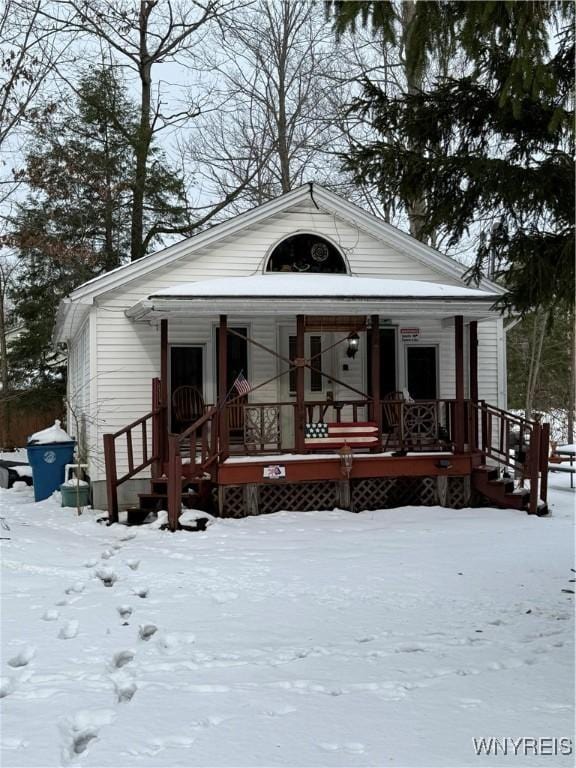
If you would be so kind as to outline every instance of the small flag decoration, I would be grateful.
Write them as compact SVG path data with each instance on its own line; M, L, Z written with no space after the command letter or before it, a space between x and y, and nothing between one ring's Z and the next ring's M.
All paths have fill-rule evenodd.
M234 390L240 395L246 395L251 391L251 387L248 381L244 376L241 371L237 376L233 383L232 388Z

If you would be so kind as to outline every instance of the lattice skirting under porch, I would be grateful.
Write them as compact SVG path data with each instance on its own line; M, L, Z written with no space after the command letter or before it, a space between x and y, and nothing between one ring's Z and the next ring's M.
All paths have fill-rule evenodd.
M368 478L351 481L351 498L354 511L371 510L390 508L408 505L433 505L438 503L438 499L436 487L436 477L387 477L385 478Z
M233 486L224 486L219 489L219 507L221 516L238 518L259 514L268 514L282 510L291 511L301 511L340 508L350 508L356 512L399 507L407 505L431 506L436 504L457 509L470 505L470 479L465 477L387 477L352 480L349 486L346 481L337 482L287 483Z
M341 506L340 499L340 483L323 481L311 483L287 483L235 486L225 486L220 489L220 514L224 517L242 517L258 514L267 514L283 510L288 511L300 511L330 509Z

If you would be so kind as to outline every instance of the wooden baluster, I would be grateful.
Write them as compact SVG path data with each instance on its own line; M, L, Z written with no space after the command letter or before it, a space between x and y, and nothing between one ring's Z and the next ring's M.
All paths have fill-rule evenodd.
M205 465L208 455L208 422L205 422L201 428L201 463Z
M106 479L108 514L109 524L118 522L117 476L116 459L114 436L110 434L103 435Z
M193 476L195 472L197 465L197 459L196 455L197 451L197 433L195 430L189 437L189 446L190 468Z
M143 461L145 464L148 460L148 455L147 432L147 428L146 421L143 421L141 427L142 425L142 449Z
M127 446L128 468L131 473L134 469L133 453L132 436L132 432L129 428L126 433Z
M488 449L488 416L485 402L482 400L481 409L481 421L482 443L481 448L482 452L486 454Z

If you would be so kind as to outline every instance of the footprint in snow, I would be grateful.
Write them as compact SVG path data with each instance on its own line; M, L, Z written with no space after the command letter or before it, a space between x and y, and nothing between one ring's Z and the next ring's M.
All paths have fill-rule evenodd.
M124 604L117 607L117 611L120 616L122 619L126 619L130 617L131 616L133 612L133 608L131 606L127 605Z
M425 645L418 643L407 643L399 645L394 649L396 653L408 653L425 652L429 650Z
M140 625L139 630L139 638L142 640L147 641L156 633L158 629L155 625L151 624L147 624L143 625Z
M106 567L102 567L97 569L95 573L96 577L101 580L105 587L111 587L115 584L118 579L118 576L114 570Z
M90 559L84 562L84 567L88 568L92 568L93 567L98 563L98 559L96 558L90 558Z
M119 542L115 542L111 544L113 550L119 550L122 548L123 544Z
M64 623L59 632L58 637L61 639L72 639L76 637L78 633L79 627L79 620L69 620Z
M133 651L129 650L123 650L115 653L112 659L112 666L117 669L119 669L130 663L134 659L135 655Z
M132 570L137 570L140 564L140 560L134 559L130 559L132 560L127 560L125 561L127 566Z
M59 616L60 615L58 610L54 609L47 609L42 616L43 621L53 621L58 620Z
M85 752L92 741L98 738L99 731L103 726L111 724L116 716L116 711L109 709L100 710L83 710L63 720L60 725L63 736L62 757L64 763L69 763Z
M110 550L104 550L101 554L101 559L106 560L111 559L114 555L116 553Z
M14 656L7 661L8 665L13 668L18 668L27 666L30 662L34 658L36 651L35 647L31 646L25 646Z
M65 594L80 593L84 591L86 584L81 581L77 581L65 589Z
M143 599L148 597L149 592L149 588L147 587L139 587L134 589L134 594L139 597Z
M16 679L12 677L6 677L2 676L4 677L0 677L0 699L5 697L13 693L16 688Z
M130 702L137 690L137 686L134 680L123 670L119 670L111 674L110 677L113 683L117 697L118 703Z

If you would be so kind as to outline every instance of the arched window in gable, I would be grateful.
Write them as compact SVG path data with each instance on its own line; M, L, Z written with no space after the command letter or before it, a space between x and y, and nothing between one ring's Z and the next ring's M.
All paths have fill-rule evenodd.
M270 257L266 268L267 272L321 273L344 274L348 273L345 261L340 252L328 241L322 237L315 234L304 233L289 237L276 246Z

